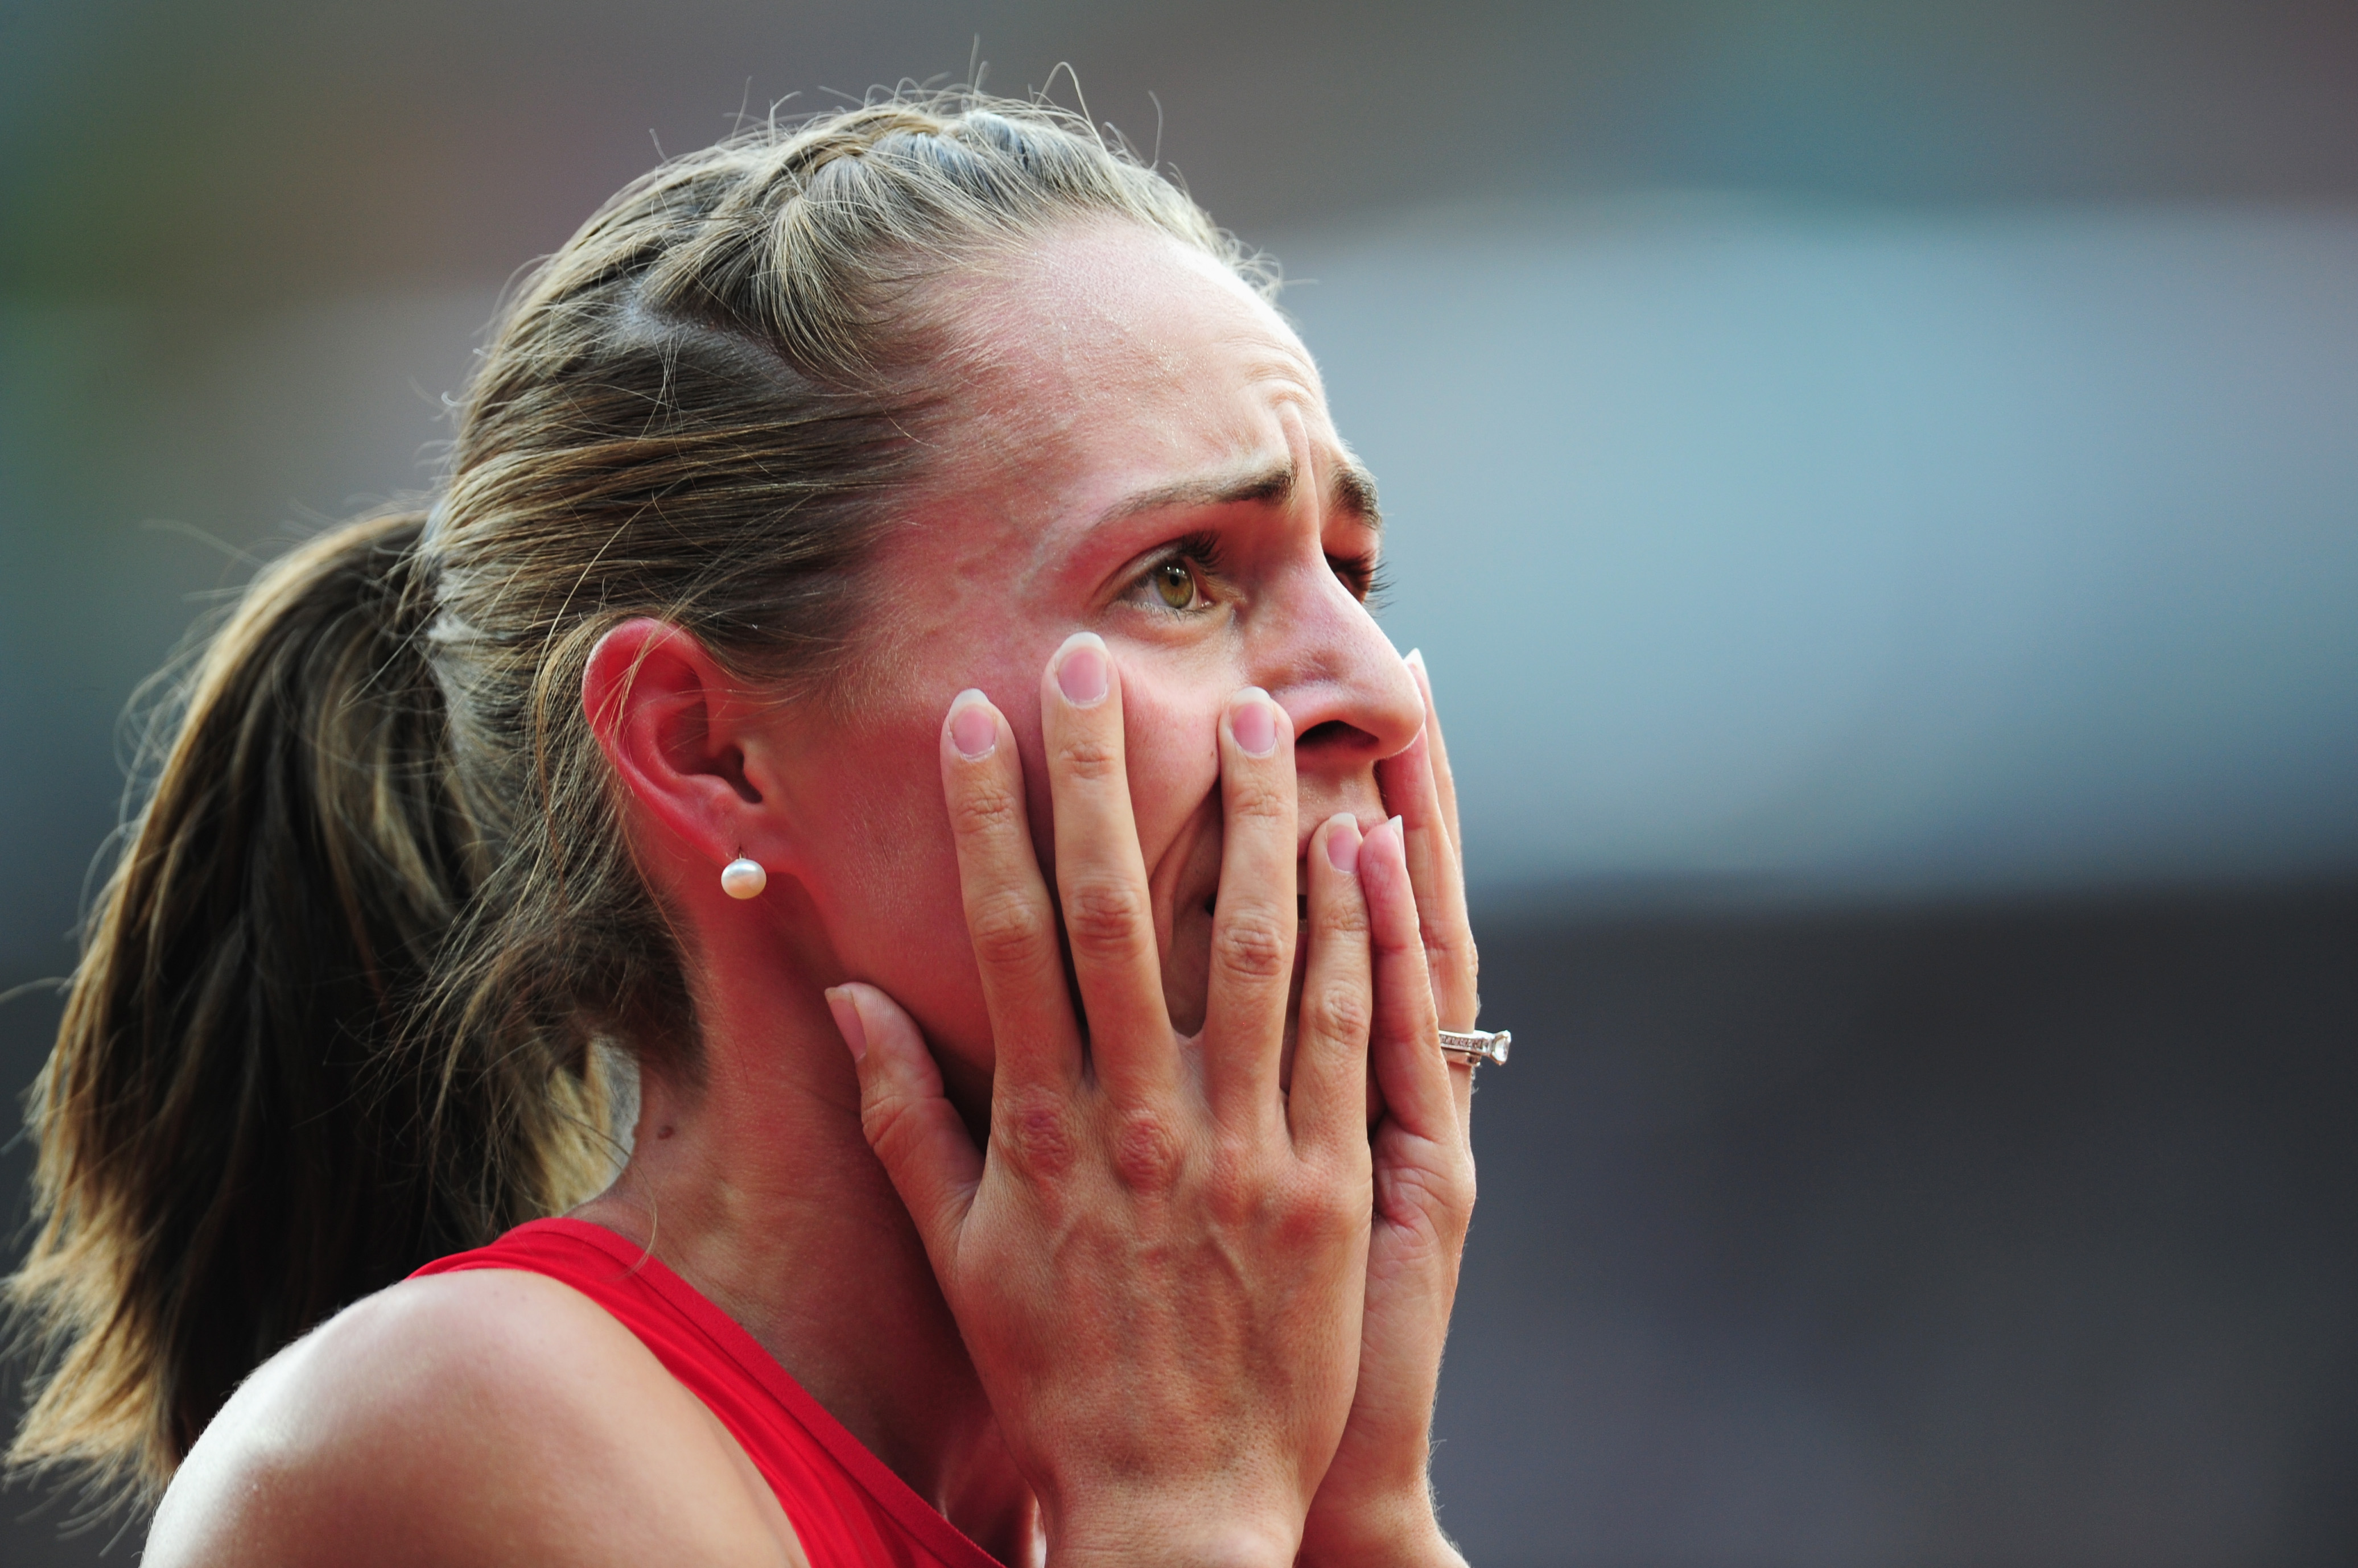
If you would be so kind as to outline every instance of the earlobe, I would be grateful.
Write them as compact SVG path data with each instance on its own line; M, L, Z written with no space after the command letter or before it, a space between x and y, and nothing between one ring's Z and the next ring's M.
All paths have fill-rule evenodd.
M584 714L630 800L630 814L677 841L681 849L709 866L728 861L762 838L763 795L749 777L740 728L750 709L727 675L690 633L666 622L641 617L614 627L593 648L584 671L582 698Z

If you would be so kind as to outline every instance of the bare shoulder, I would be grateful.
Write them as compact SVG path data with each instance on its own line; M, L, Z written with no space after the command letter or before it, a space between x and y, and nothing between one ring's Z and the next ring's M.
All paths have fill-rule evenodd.
M621 1324L568 1286L532 1273L479 1270L406 1281L355 1304L265 1364L238 1390L193 1448L159 1507L145 1561L157 1568L243 1563L633 1563L662 1560L798 1566L803 1559L776 1502L724 1427Z

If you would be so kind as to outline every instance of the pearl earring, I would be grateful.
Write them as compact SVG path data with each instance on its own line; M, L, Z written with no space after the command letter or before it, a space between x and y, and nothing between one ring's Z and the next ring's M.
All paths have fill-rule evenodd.
M765 869L757 861L741 855L723 868L720 874L721 886L728 895L737 900L749 900L758 896L765 890L767 878Z

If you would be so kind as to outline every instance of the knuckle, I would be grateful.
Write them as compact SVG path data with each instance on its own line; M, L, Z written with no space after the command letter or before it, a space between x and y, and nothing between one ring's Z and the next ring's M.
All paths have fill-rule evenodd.
M1478 955L1471 932L1463 923L1434 917L1421 921L1420 937L1427 951L1437 959L1462 966L1470 973L1477 967Z
M1000 833L1021 819L1022 812L1015 795L996 786L978 784L957 792L950 806L954 831L959 838L986 837Z
M999 970L1026 970L1046 958L1055 944L1042 914L1032 899L1018 890L1006 890L987 894L974 901L968 911L969 935L979 964Z
M1302 1011L1304 1033L1325 1041L1351 1045L1363 1044L1369 1036L1372 1025L1372 1007L1366 992L1353 985L1330 983L1305 990Z
M1414 927L1396 921L1383 921L1371 924L1369 939L1372 949L1378 954L1389 957L1428 955L1430 950L1422 941Z
M1371 924L1364 900L1347 896L1335 899L1319 918L1318 930L1324 936L1353 938L1365 942L1371 929Z
M865 1098L860 1110L864 1137L890 1170L896 1163L896 1157L905 1150L914 1133L910 1115L910 1101L898 1095L879 1093Z
M926 1146L941 1137L944 1106L939 1100L894 1092L875 1095L864 1099L860 1110L861 1128L868 1143L888 1173L910 1173L922 1168Z
M1292 818L1297 807L1292 770L1275 771L1249 768L1223 775L1224 802L1231 817L1266 821L1281 821Z
M1413 1229L1429 1229L1435 1237L1462 1238L1469 1224L1474 1195L1472 1172L1409 1164L1392 1166L1377 1171L1373 1190L1376 1206L1394 1222Z
M994 1136L1015 1169L1037 1180L1054 1178L1069 1170L1075 1162L1076 1143L1068 1106L1050 1093L1018 1093L1005 1097L994 1115Z
M1247 1227L1264 1206L1268 1194L1257 1144L1249 1137L1230 1131L1219 1138L1214 1157L1208 1161L1198 1185L1206 1208L1217 1223L1230 1227Z
M1363 1169L1353 1173L1354 1179L1322 1184L1320 1200L1314 1207L1314 1219L1327 1235L1349 1236L1369 1224L1373 1202L1371 1173Z
M1275 979L1291 974L1291 930L1264 910L1230 911L1216 926L1213 941L1214 961L1219 969L1234 979L1260 981Z
M1061 771L1077 782L1098 784L1120 780L1124 777L1124 761L1121 747L1112 741L1090 733L1069 737L1059 746L1057 753Z
M1150 929L1148 907L1141 891L1124 881L1076 880L1064 891L1064 917L1065 929L1076 954L1097 957L1125 956L1135 949L1142 934Z
M1298 1184L1288 1203L1283 1226L1288 1242L1303 1247L1322 1246L1350 1236L1368 1222L1372 1195L1364 1179L1355 1184L1347 1180L1343 1172Z
M1392 896L1383 898L1380 908L1371 897L1371 925L1372 939L1376 946L1386 950L1424 948L1426 931L1422 912L1415 906L1411 892L1403 885L1392 891Z
M1124 1111L1115 1130L1111 1153L1116 1174L1131 1191L1150 1195L1168 1192L1177 1184L1185 1162L1184 1141L1163 1117L1150 1109L1137 1108Z
M1457 935L1452 925L1437 912L1419 906L1417 926L1420 941L1430 950L1438 951L1455 949Z

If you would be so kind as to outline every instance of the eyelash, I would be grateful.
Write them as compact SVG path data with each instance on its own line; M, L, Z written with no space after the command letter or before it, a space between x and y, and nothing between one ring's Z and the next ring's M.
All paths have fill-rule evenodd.
M1390 579L1380 559L1370 555L1345 557L1329 555L1326 559L1337 577L1372 613L1380 610L1390 596Z
M1208 600L1205 579L1218 579L1222 575L1222 552L1218 536L1206 531L1184 535L1146 567L1135 582L1134 592L1152 592L1153 574L1173 563L1184 563L1196 581L1196 592ZM1388 598L1391 583L1381 561L1373 556L1340 557L1329 554L1325 558L1336 576L1371 612L1380 609ZM1178 611L1163 604L1162 609L1171 614L1195 613L1196 610Z

